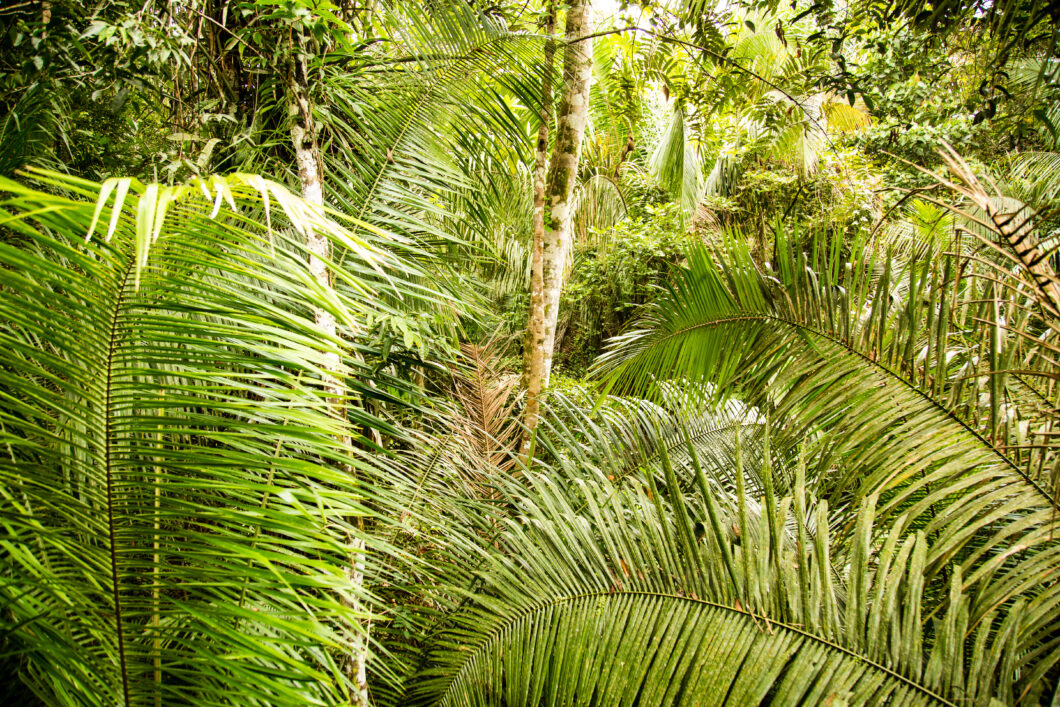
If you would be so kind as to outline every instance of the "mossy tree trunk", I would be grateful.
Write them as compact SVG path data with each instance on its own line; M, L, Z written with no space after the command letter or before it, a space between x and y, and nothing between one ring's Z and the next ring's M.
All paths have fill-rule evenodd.
M594 31L590 0L571 0L567 14L565 36L563 92L558 106L556 135L546 179L539 183L539 178L544 171L544 149L547 144L547 123L544 127L545 139L539 129L537 170L535 174L535 204L531 299L528 333L526 426L527 438L524 442L524 455L528 450L529 438L539 421L541 397L549 385L565 262L571 246L570 203L577 177L580 154L586 122L592 73L592 39L586 39ZM546 76L544 97L551 101L551 78Z

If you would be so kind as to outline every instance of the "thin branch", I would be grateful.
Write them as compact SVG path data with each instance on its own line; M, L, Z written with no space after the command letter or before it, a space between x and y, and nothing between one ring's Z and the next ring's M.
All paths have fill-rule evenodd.
M202 18L212 23L230 35L240 43L263 59L267 58L262 52L248 43L241 37L223 24L210 17L197 8L188 6L188 10L197 14Z

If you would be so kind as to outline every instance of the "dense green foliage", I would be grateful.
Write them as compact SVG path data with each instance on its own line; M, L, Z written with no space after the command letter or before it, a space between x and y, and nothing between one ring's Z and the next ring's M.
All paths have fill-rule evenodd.
M6 703L58 705L364 704L395 704L771 704L1060 705L1060 147L1060 53L1055 5L1027 0L979 2L598 2L590 114L572 204L574 242L559 312L554 383L528 450L520 451L523 351L529 301L533 162L543 96L546 3L157 0L99 3L53 0L0 7L0 699ZM315 148L324 207L309 200L303 152Z

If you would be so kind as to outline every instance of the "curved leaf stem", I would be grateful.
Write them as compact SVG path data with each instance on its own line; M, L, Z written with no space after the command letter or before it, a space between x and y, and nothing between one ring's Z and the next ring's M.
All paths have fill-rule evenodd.
M124 702L126 706L131 705L127 660L124 643L123 626L117 558L113 492L114 486L112 452L112 396L114 381L114 362L117 343L120 316L125 303L125 298L130 278L134 270L135 259L131 259L119 287L108 337L107 368L105 387L104 430L107 515L111 570L112 589L119 654L119 668L121 673Z

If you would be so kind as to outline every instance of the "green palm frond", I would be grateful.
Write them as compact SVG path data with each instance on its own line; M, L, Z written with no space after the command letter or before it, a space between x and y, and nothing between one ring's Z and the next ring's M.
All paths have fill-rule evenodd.
M470 299L467 293L477 287L449 266L466 258L479 259L518 255L520 234L505 230L498 244L496 214L511 211L526 200L510 197L522 182L519 163L531 153L530 128L525 114L533 116L539 99L541 36L511 32L465 3L447 3L434 8L430 17L418 18L402 29L398 56L416 61L391 65L387 56L369 65L366 73L355 75L337 69L326 85L337 93L328 103L335 119L329 132L337 147L347 144L356 148L359 158L351 163L348 150L337 149L326 152L329 198L339 208L388 235L387 246L418 262L429 274L422 287L447 292L445 300L431 304L431 315L447 320L455 330L460 316L479 313L470 308L452 306ZM503 262L494 264L504 275L499 284L502 291L520 283L523 268L503 268Z
M338 177L329 186L336 204L358 219L423 243L449 237L417 214L439 212L439 204L429 197L452 193L456 188L478 186L457 169L452 154L477 156L483 153L506 163L512 145L530 145L526 130L504 101L489 100L501 88L532 109L539 99L530 86L541 71L535 60L543 38L511 32L466 3L446 3L425 14L404 13L397 53L404 63L393 64L389 56L366 61L363 73L355 74L336 68L324 88L338 92L327 104L332 107L331 139L355 149L360 156L354 165L344 166L348 152L341 149L328 156L327 169ZM524 68L518 84L508 79ZM484 122L495 130L482 130Z
M746 27L741 29L742 36L733 46L732 57L743 66L768 80L772 79L782 74L784 66L790 55L786 45L768 28L769 22L764 18L755 17L750 21L763 26L762 31L750 32Z
M591 243L596 236L612 228L627 215L626 199L618 182L611 175L597 173L592 175L576 187L572 197L571 207L574 237L579 244Z
M614 340L597 367L618 391L646 390L652 376L710 380L718 395L733 395L765 410L778 424L777 436L809 439L822 453L812 477L815 491L848 516L839 526L847 534L854 525L850 500L879 496L876 523L881 532L903 525L922 528L931 541L926 557L926 579L933 585L944 585L951 561L960 566L971 622L980 622L1000 607L1025 602L1040 619L1021 628L1021 647L1028 672L1051 670L1058 658L1052 630L1060 616L1056 582L1060 577L1060 531L1055 486L1035 465L1055 457L1049 442L1035 447L1033 464L1021 447L1019 430L1049 424L1030 404L1021 408L1018 379L1045 379L1055 374L1047 364L1036 370L1014 371L1013 356L1033 343L1011 333L1035 326L1019 308L1023 294L999 297L997 306L1018 321L1005 322L987 313L980 297L995 290L992 280L954 279L954 263L931 258L902 266L885 259L881 277L873 278L872 253L845 265L840 259L842 243L816 241L810 253L800 253L782 242L777 272L760 272L743 245L730 243L719 261L704 250L696 251L668 294L647 312L642 327ZM955 331L961 322L984 331L985 342L961 352ZM935 613L945 606L945 586L934 586ZM905 296L892 284L906 280ZM988 386L974 381L985 374Z
M433 323L442 337L452 338L465 316L480 314L466 292L474 286L452 264L492 255L493 214L507 206L505 182L518 181L518 161L531 152L527 116L534 116L540 85L539 55L543 36L509 30L495 16L467 2L433 3L429 11L402 5L379 6L373 20L389 39L386 43L371 41L317 52L310 64L310 92L320 133L325 200L330 206L350 216L349 229L365 241L417 264L421 271L420 296L404 304L380 289L387 306L408 310ZM288 176L288 183L296 183L289 151L287 104L282 100L260 105L256 124L281 126L254 136L269 149L245 150L248 160L237 164L240 170ZM346 252L340 247L334 256L338 264L347 268ZM269 77L264 76L262 91L267 96Z
M815 172L820 159L827 149L832 149L831 136L836 133L853 133L866 129L871 123L870 116L860 107L836 100L827 93L793 96L775 90L764 93L765 100L788 107L788 114L793 113L795 118L782 121L780 126L773 128L775 134L771 139L770 148L778 157L796 165L802 175L809 175Z
M349 343L365 315L379 306L370 283L358 280L355 268L336 273L336 288L325 291L309 272L302 230L310 226L355 253L368 273L399 265L391 256L359 250L353 233L265 179L239 176L174 189L128 182L116 201L100 185L51 174L36 176L76 197L59 197L5 180L0 211L0 290L3 406L0 415L0 520L5 532L0 588L4 651L26 683L48 704L221 704L237 693L245 704L332 704L349 698L352 677L345 674L345 658L363 632L355 606L371 599L350 578L359 521L366 513L357 488L379 474L375 458L341 442L371 428L395 433L389 425L351 403L348 420L335 417L327 377L340 375L353 395L369 394L373 373L360 369ZM333 313L340 335L325 336L314 323L317 309ZM399 267L388 285L402 288Z
M921 259L933 252L950 251L957 249L957 217L949 210L941 206L914 198L899 211L900 217L889 221L879 232L879 240L891 249L892 254L907 258L915 257Z
M62 161L54 154L56 146L69 147L68 134L71 129L68 118L70 109L65 96L41 83L36 83L22 92L8 109L0 124L0 175L11 176L17 170L28 164L56 168L62 166Z
M867 129L871 124L871 117L864 106L859 103L852 105L845 101L827 100L822 103L822 111L827 120L827 125L842 133L855 133Z
M457 565L475 567L476 583L452 591L463 599L429 635L419 675L409 684L409 704L764 704L818 704L839 699L852 703L953 704L967 696L982 705L1009 688L994 681L996 671L1011 672L1013 631L1027 616L1018 606L1000 626L994 614L980 627L970 626L959 570L953 574L947 595L953 609L935 618L931 641L925 643L921 610L929 545L926 532L895 527L873 561L868 558L875 503L872 497L860 506L850 544L831 544L829 506L807 494L800 477L790 497L750 496L742 482L731 496L706 477L692 450L691 489L683 489L666 454L656 460L646 475L613 480L609 467L590 462L621 451L614 439L584 417L549 431L557 455L549 468L519 484L498 479L501 496L511 499L512 514L495 515L495 532L450 536L446 549ZM962 647L967 633L977 645L975 665L966 665ZM766 479L775 475L768 461L761 466Z
M666 456L683 479L694 479L688 445L692 445L697 461L714 483L734 494L737 485L733 474L737 453L747 460L744 479L752 493L760 494L765 486L759 472L764 451L765 420L759 412L731 399L715 406L710 387L687 381L659 384L661 401L657 403L635 398L609 397L597 416L587 417L580 401L590 400L591 392L578 388L576 398L557 394L550 404L551 425L555 442L564 445L557 448L549 437L541 439L542 450L553 457L571 456L579 464L606 470L612 480L639 474L645 467L658 465L660 457ZM790 486L787 480L780 478L772 480L785 492ZM593 442L576 449L572 443L576 439L588 439Z
M1037 200L1050 201L1060 198L1060 153L1054 152L1027 152L1015 154L1012 158L1012 166L1011 179L1026 182L1029 195Z
M663 186L678 198L686 215L693 214L697 205L700 193L700 158L695 144L688 132L684 110L679 104L675 104L670 121L653 152L649 164L650 169Z
M1008 272L1022 279L1029 289L1036 305L1042 311L1044 324L1060 333L1060 280L1042 242L1034 221L1034 210L1018 199L1005 195L988 175L977 175L958 153L947 144L940 153L949 171L956 181L928 172L936 180L964 198L971 206L966 211L952 205L947 207L973 224L968 230L1006 264L1001 272Z

